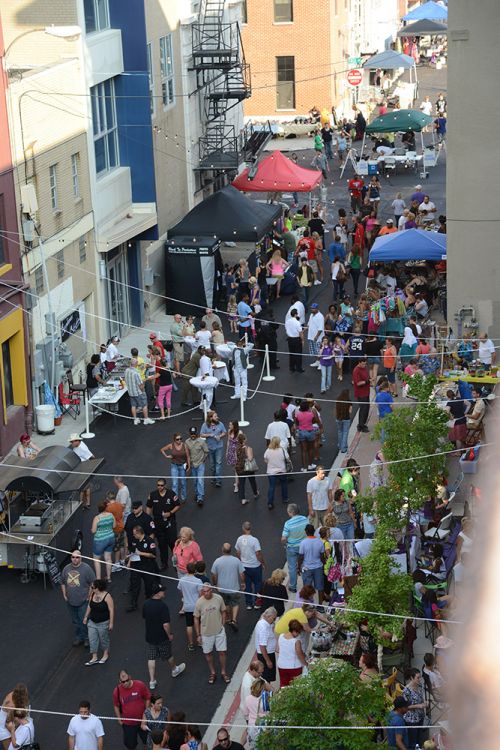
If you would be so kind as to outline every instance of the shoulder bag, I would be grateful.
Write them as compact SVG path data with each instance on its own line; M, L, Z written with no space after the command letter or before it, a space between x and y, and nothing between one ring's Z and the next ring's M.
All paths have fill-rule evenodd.
M282 450L285 461L285 469L287 473L291 473L293 470L293 465L291 460L287 452L283 449Z

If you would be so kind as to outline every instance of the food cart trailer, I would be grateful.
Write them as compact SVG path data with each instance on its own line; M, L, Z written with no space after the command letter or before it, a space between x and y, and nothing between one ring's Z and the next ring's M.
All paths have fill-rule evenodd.
M61 446L51 446L43 449L33 460L18 458L9 459L9 466L0 467L0 487L2 498L3 511L0 523L0 565L23 570L22 580L28 583L37 573L48 574L53 583L58 583L57 576L60 566L68 557L67 552L55 552L42 545L50 545L65 551L80 548L82 542L81 515L77 512L81 505L80 494L105 459L95 458L82 462L71 449Z

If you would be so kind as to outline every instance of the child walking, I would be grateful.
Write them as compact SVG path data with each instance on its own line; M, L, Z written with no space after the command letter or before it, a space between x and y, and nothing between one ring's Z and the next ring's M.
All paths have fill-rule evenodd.
M236 295L232 294L229 297L227 308L228 316L230 323L230 333L238 333L237 320L238 322Z
M339 381L343 381L343 363L345 355L345 343L340 336L336 336L334 341L333 350L333 354L336 367L337 371L337 377Z
M322 339L319 352L321 377L321 393L324 394L331 386L333 362L333 346L326 335Z

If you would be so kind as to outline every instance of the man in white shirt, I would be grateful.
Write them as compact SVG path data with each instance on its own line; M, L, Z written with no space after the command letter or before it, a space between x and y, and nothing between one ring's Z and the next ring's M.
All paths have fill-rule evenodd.
M426 96L424 100L420 106L420 110L425 114L429 116L431 116L433 107L432 103L430 100L429 96Z
M70 436L68 441L72 450L80 459L80 461L86 461L95 457L94 456L77 433L70 434ZM91 490L89 485L80 492L80 499L84 508L89 509L91 502Z
M82 700L79 705L79 713L70 720L67 731L68 737L68 746L69 750L102 750L103 746L103 739L105 734L101 720L90 712L90 701Z
M404 231L405 227L405 224L408 220L409 209L404 209L403 212L398 221L398 231Z
M205 348L200 359L198 374L199 378L213 377L213 369L211 359L207 356ZM212 404L214 393L214 388L204 388L200 405L203 410L203 400L206 400L207 409L210 410Z
M290 372L304 372L302 365L302 351L303 335L302 326L299 320L298 311L295 309L290 312L290 317L285 323L285 328L289 353L289 366Z
M480 361L484 366L489 367L496 362L496 353L495 346L492 340L489 339L486 333L485 333L480 336L478 351L478 357Z
M285 322L290 319L292 310L297 310L299 319L301 325L305 325L305 307L301 300L295 295L292 295L291 300L291 305L285 316Z
M208 328L206 322L202 321L200 329L195 335L195 338L199 345L203 346L206 348L210 349L211 343L211 332Z
M235 551L237 556L241 561L245 569L244 573L245 579L245 597L247 610L256 609L260 609L260 606L256 604L257 600L257 595L261 589L264 561L259 540L251 534L251 522L245 521L242 526L243 534L238 537L235 546ZM253 592L256 596L251 596Z
M311 312L308 323L307 336L309 348L309 352L313 357L317 358L321 340L324 334L324 315L320 312L318 303L313 303L311 306ZM309 366L319 368L319 360L315 359L315 361Z
M324 470L322 466L316 467L316 476L308 481L306 489L307 495L309 517L315 528L317 528L324 525L324 520L326 515L331 512L331 506L333 498L331 480L327 478Z
M257 679L261 678L264 670L263 663L257 660L253 660L250 664L248 669L245 673L243 677L240 689L240 709L243 713L246 709L246 698L250 695L251 687Z
M435 218L436 212L436 207L434 203L430 199L428 195L425 195L423 202L420 203L418 211L421 215L421 219L423 223L433 222Z
M289 426L286 421L283 421L282 416L287 414L280 409L274 413L274 421L268 424L265 435L266 444L268 448L270 442L273 437L278 436L280 439L280 445L283 450L288 451L291 447L291 434Z
M105 365L108 372L110 372L116 367L116 363L121 356L116 345L121 341L118 337L113 337L110 341L106 349L105 358Z
M257 654L257 658L264 666L262 677L268 682L273 682L276 678L276 647L277 641L273 626L277 617L277 613L275 607L269 607L264 611L255 628L255 646Z

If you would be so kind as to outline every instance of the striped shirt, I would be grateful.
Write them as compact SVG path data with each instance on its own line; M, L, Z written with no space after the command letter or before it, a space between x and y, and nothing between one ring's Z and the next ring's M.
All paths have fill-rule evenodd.
M287 539L287 547L298 548L300 546L300 542L306 537L305 528L308 523L308 519L302 515L294 515L285 522L283 529L282 536Z
M125 372L124 377L129 396L136 397L140 396L143 392L142 383L142 379L139 370L136 368L128 367Z

